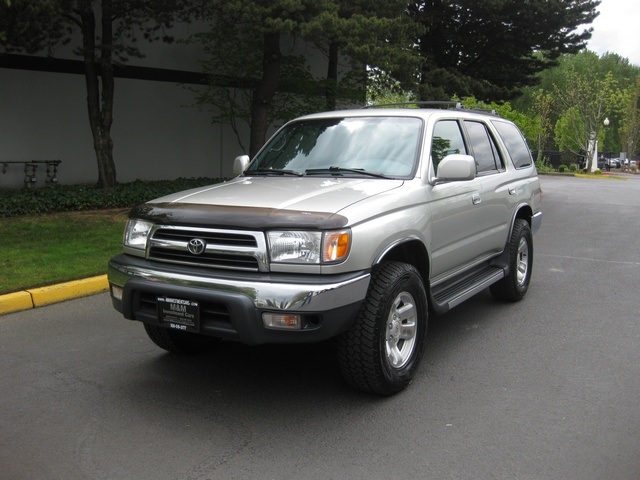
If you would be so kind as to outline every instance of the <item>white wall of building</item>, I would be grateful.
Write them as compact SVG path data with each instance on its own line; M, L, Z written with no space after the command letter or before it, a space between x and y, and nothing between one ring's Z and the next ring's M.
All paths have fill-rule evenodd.
M210 113L193 107L194 93L183 86L170 82L116 78L112 133L118 181L170 179L181 177L229 177L232 173L233 158L243 153L230 126L212 125ZM0 67L0 169L3 161L52 160L59 159L58 179L60 184L95 184L99 178L88 119L85 82L83 74L56 73ZM146 45L145 58L131 61L131 65L198 72L201 55L196 47L183 44L150 43ZM0 188L21 188L24 184L23 166L8 164L5 174L0 170ZM297 44L296 49L301 48L313 58L314 73L323 73L327 61L314 49ZM71 54L71 46L53 53L58 58L79 59ZM37 173L37 186L45 185L45 166L40 166ZM194 26L180 26L177 32L184 37L196 30Z
M210 124L210 114L189 106L193 103L193 93L181 86L172 83L118 78L116 82L112 136L114 143L114 156L119 181L167 179L181 177L221 177L230 175L234 156L243 153L227 127ZM88 118L84 77L80 75L6 69L0 69L0 161L61 160L58 175L59 182L66 184L95 183L99 177ZM8 164L6 174L0 174L0 188L18 188L22 186L24 177L22 165ZM44 184L44 167L40 165L37 186Z

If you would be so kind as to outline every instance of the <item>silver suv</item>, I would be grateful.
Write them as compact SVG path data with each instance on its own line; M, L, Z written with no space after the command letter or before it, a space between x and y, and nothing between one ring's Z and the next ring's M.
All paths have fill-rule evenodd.
M456 108L387 108L332 112L305 116L285 124L251 161L245 156L235 159L237 177L229 181L156 199L133 209L124 234L124 252L110 260L108 273L114 307L128 319L141 321L153 343L175 354L199 352L221 339L234 340L248 344L317 342L336 337L340 368L347 382L359 389L389 396L407 387L416 371L424 348L429 311L440 315L488 287L497 299L516 302L526 294L531 278L533 254L532 235L541 224L541 190L534 163L522 134L513 123L491 114Z

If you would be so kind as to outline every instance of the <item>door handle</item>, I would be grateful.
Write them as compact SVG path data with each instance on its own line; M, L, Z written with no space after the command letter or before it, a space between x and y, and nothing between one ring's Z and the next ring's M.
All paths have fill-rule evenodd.
M514 187L508 187L508 191L509 195L515 195L516 193L516 188Z
M480 204L481 202L481 198L479 194L476 193L472 195L472 201L474 205Z

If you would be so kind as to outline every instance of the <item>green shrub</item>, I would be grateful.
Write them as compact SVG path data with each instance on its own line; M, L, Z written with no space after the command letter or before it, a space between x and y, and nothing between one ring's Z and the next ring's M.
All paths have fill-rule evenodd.
M555 172L555 171L548 158L546 157L542 157L535 161L537 171L540 173L550 173Z
M565 173L568 169L566 165L561 165L558 167L558 171L561 173Z
M112 208L131 208L146 201L175 192L220 182L220 179L203 178L180 178L172 181L168 180L154 181L136 181L107 189L102 189L88 185L78 185L70 186L54 185L35 189L9 190L0 190L0 217L12 217L36 214L70 211L93 210Z
M576 172L577 170L577 166L574 164L570 164L569 167L569 171L572 172Z
M592 173L595 175L601 175L602 173L603 172L599 169L597 169Z

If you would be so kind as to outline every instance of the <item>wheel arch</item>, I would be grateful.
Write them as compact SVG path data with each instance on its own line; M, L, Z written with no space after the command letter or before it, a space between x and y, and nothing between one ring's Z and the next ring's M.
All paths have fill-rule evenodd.
M523 219L528 223L531 229L532 223L533 211L530 205L524 204L517 208L513 218L511 224L509 232L512 232L516 219Z
M386 261L395 261L409 264L415 267L419 273L423 281L424 287L428 292L429 280L430 264L428 252L423 242L416 238L408 238L397 242L389 247L381 253L374 263L376 265Z
M491 264L495 266L499 266L505 270L505 274L509 274L509 243L515 224L518 219L521 219L528 223L530 229L532 226L533 210L529 204L521 204L516 210L512 219L503 251L498 257L494 258Z

